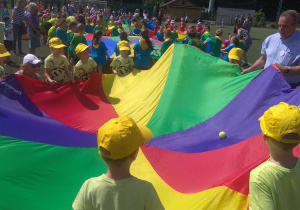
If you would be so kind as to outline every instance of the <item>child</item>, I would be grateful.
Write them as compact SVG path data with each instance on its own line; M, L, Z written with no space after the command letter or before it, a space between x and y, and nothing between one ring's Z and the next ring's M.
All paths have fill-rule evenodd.
M92 58L96 61L97 65L97 71L98 73L102 73L102 66L104 66L106 65L106 61L109 57L107 50L108 50L105 44L101 39L103 34L102 31L98 30L94 33L94 34L92 42Z
M228 54L229 62L235 64L239 64L243 55L243 53L242 49L238 48L239 47L235 47L231 49Z
M132 32L131 32L133 36L139 36L141 32L141 30L140 30L138 22L135 22L134 25L134 29L132 29Z
M299 159L293 155L293 150L300 142L300 112L298 107L282 102L268 109L259 120L261 129L263 133L263 139L270 151L270 158L256 168L251 171L250 176L250 185L249 189L250 193L250 197L249 208L252 209L300 209L300 201L299 197L300 193L300 184L299 180L300 174L300 163Z
M73 53L75 57L74 61L74 65L81 59L76 55L75 50L77 46L79 43L83 43L83 44L87 45L87 42L85 37L83 36L85 32L85 26L81 23L80 22L77 26L77 29L78 33L75 33L72 40L71 40L70 44L73 51Z
M47 36L49 28L48 29L46 33L45 25L49 19L49 16L47 14L43 14L41 18L40 19L39 27L42 35L42 43L45 44L47 43Z
M118 23L118 30L119 34L122 32L126 31L124 30L122 22L119 20Z
M76 80L87 81L93 71L96 71L97 65L97 64L89 55L89 50L90 46L84 45L86 44L79 43L76 48L75 50L76 54L80 57L80 59L74 67L74 79Z
M13 40L12 29L10 25L11 21L11 19L7 16L3 16L2 21L5 23L3 27L4 43L4 45L6 49L6 51L10 52L12 50ZM10 55L6 56L5 64L11 66L15 65L15 63L11 61Z
M171 20L170 29L172 32L173 30L173 29L175 25L175 21L173 20Z
M114 25L114 17L112 16L110 16L110 21L108 23L109 28L110 27Z
M160 27L159 25L159 21L157 21L155 22L154 31L155 36L158 31Z
M179 26L179 30L180 32L184 32L186 27L186 25L184 21L184 18L181 18L181 21Z
M66 28L68 23L67 22L65 19L61 18L60 20L59 18L58 24L57 22L58 28L56 30L56 37L60 38L61 39L63 44L67 46L68 46L67 37L67 32L65 28ZM68 56L68 48L66 48L68 47L64 48L64 53L67 58Z
M160 25L159 30L156 34L156 39L162 42L164 41L164 37L163 26L162 28Z
M116 21L114 21L114 25L111 30L110 33L111 36L119 36L118 27L118 22Z
M243 51L245 44L246 46L245 40L244 42L243 36L241 33L238 37L239 41L239 43L238 47L242 49Z
M58 21L55 21L54 24L55 25L51 27L48 31L48 32L47 47L49 44L49 40L54 37L56 36L56 30L58 27Z
M230 35L230 43L226 48L221 50L223 52L224 56L224 60L229 62L228 54L231 50L232 49L236 47L238 47L239 43L239 40L237 36L235 35Z
M202 42L207 41L205 40L211 37L210 30L210 26L205 26L207 27L202 30L204 31L205 29L205 32L201 35L201 39L200 39Z
M198 32L196 33L201 33L202 31L201 22L199 19L195 28L195 30Z
M135 44L134 48L136 60L135 67L138 68L145 69L149 69L150 67L150 56L152 49L153 51L153 46L149 38L149 34L148 29L144 29L141 33L141 37L142 37L137 44Z
M75 20L71 20L73 21L70 21L69 26L67 33L68 50L68 56L69 56L68 58L70 62L70 66L72 70L74 67L74 59L75 59L73 51L70 44L72 39L73 39L75 33L77 29L77 24L79 23Z
M124 31L120 33L120 40L123 41L127 41L129 44L130 40L129 42L127 32ZM119 43L122 43L120 42L115 46L115 50L114 51L117 57L119 54ZM131 54L131 50L129 50L128 53L129 56Z
M170 46L174 43L173 42L171 38L172 38L172 34L170 30L168 29L167 29L164 34L165 41L163 42L160 50L161 51L161 55L165 54L164 53L169 47Z
M177 26L175 25L174 24L172 34L172 38L171 38L175 44L176 41L177 43L178 35L177 30Z
M98 19L96 22L96 24L94 28L94 34L97 30L101 30L103 32L104 31L102 26L101 23L102 25L102 20Z
M136 124L132 118L128 116L123 116L118 118L112 119L99 128L98 133L98 145L99 153L108 167L107 173L97 177L88 179L81 188L72 205L73 209L99 209L100 205L104 209L131 209L160 210L164 209L154 188L151 183L137 178L131 175L130 171L130 167L132 163L136 158L140 146L148 141L152 138L152 133L147 127Z
M44 67L45 69L45 77L48 82L52 85L57 83L60 84L64 82L65 80L65 74L70 78L73 83L74 81L68 69L69 63L68 59L63 54L62 56L63 48L67 46L63 44L62 43L61 39L55 37L51 39L50 38L49 45L51 54L45 59Z
M2 43L0 43L0 64L3 64L5 62L6 58L6 57L10 56L10 54ZM0 68L0 79L4 78L5 76L5 71L3 67L1 65Z
M126 41L122 41L119 43L119 47L120 55L115 57L111 64L112 69L114 73L116 73L121 77L123 77L131 73L133 69L134 63L131 57L128 56L128 52L130 49L129 43Z
M165 30L170 28L170 19L167 19L167 20L164 26Z
M91 25L91 21L92 22L90 17L89 17L87 18L86 19L85 32L89 34L92 34L93 32L93 26Z
M197 35L196 30L193 29L189 31L188 34L189 38L188 45L194 46L202 50L202 51L206 52L206 49L204 44L198 39L197 40L196 33Z
M206 41L206 44L210 43L209 44L211 45L209 54L215 57L219 57L220 55L221 46L223 41L222 40L222 31L223 33L222 29L218 29L217 31L216 29L215 37L208 38Z

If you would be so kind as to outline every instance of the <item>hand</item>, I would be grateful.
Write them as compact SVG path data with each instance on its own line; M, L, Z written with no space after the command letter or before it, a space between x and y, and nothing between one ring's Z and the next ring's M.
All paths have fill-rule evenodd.
M250 67L241 71L243 72L240 74L245 74L251 72L252 70L251 71Z
M73 77L71 80L72 83L75 83L76 82Z
M280 65L282 64L274 63L274 65L278 68L281 73L282 71L282 73L287 71L287 70L286 66Z
M48 82L50 83L48 84L52 85L57 84L57 81L53 80L52 80Z

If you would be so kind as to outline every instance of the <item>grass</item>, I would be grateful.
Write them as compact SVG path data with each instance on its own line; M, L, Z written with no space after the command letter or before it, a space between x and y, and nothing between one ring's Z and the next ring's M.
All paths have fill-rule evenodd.
M260 55L261 47L262 43L266 37L272 34L277 32L277 29L261 28L256 28L252 27L250 33L251 38L252 36L253 42L253 43L247 54L248 56L248 62L252 64L258 59ZM22 62L23 57L21 56L15 56L11 55L11 60L15 62L18 65L14 67L11 67L4 65L3 66L6 72L6 74L10 74L15 72L19 70L19 66ZM44 45L41 45L41 47L37 49L36 48L36 52L37 56L43 60L50 54L49 48ZM211 31L212 35L213 33L216 29L222 28L223 32L223 39L227 39L228 37L228 33L232 33L233 31L233 26L227 27L225 27L211 26ZM25 54L29 52L29 45L28 40L22 40L22 50ZM108 64L104 69L104 73L111 73L111 70ZM0 42L3 43L3 32L4 31L0 30ZM44 69L42 65L39 72L42 77L44 74Z

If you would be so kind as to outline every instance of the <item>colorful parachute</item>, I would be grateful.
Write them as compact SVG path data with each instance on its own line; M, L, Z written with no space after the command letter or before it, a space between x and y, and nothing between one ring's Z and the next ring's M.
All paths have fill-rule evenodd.
M133 175L152 182L162 202L166 209L246 209L248 202L248 182L250 170L268 158L268 151L261 137L258 119L268 107L277 104L281 101L300 106L300 88L292 89L276 69L271 66L262 72L257 72L241 75L239 67L201 52L197 49L186 45L172 45L149 71L134 70L132 74L122 77L94 73L87 82L69 83L56 87L18 75L13 75L0 82L0 209L70 209L73 201L83 182L88 178L98 176L106 171L106 167L97 152L96 132L99 127L109 119L123 115L130 115L137 123L146 125L153 131L154 139L142 146L137 159L132 166ZM220 131L225 131L228 137L221 140L218 136ZM298 146L294 151L299 157L300 151Z

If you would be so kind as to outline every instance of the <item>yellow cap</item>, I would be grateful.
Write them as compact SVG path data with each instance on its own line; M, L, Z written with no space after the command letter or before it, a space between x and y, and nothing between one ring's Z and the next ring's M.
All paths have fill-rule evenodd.
M5 47L4 44L0 43L0 57L5 57L10 56L10 54Z
M99 150L99 154L108 158L116 160L126 157L130 155L137 150L140 146L148 141L152 138L152 133L150 129L144 126L137 125L131 117L127 116L123 116L118 118L112 119L99 128L97 140L98 140L98 148L102 147L111 153L108 155L103 155Z
M128 41L121 41L118 43L119 49L120 51L129 50L130 50L130 47Z
M62 42L60 38L54 37L50 39L49 43L49 47L59 49L57 48L62 48L67 47L66 45L62 44Z
M82 43L80 43L76 46L75 53L77 54L83 52L92 46L88 46Z
M287 143L299 143L300 141L300 112L298 107L282 102L278 103L280 104L274 106L270 108L259 118L261 130L265 135L270 137L280 142ZM299 138L295 139L284 139L284 136L288 134L298 134Z
M229 51L228 58L231 59L237 60L240 61L242 57L243 53L242 49L240 48L234 47L236 48L234 48Z

